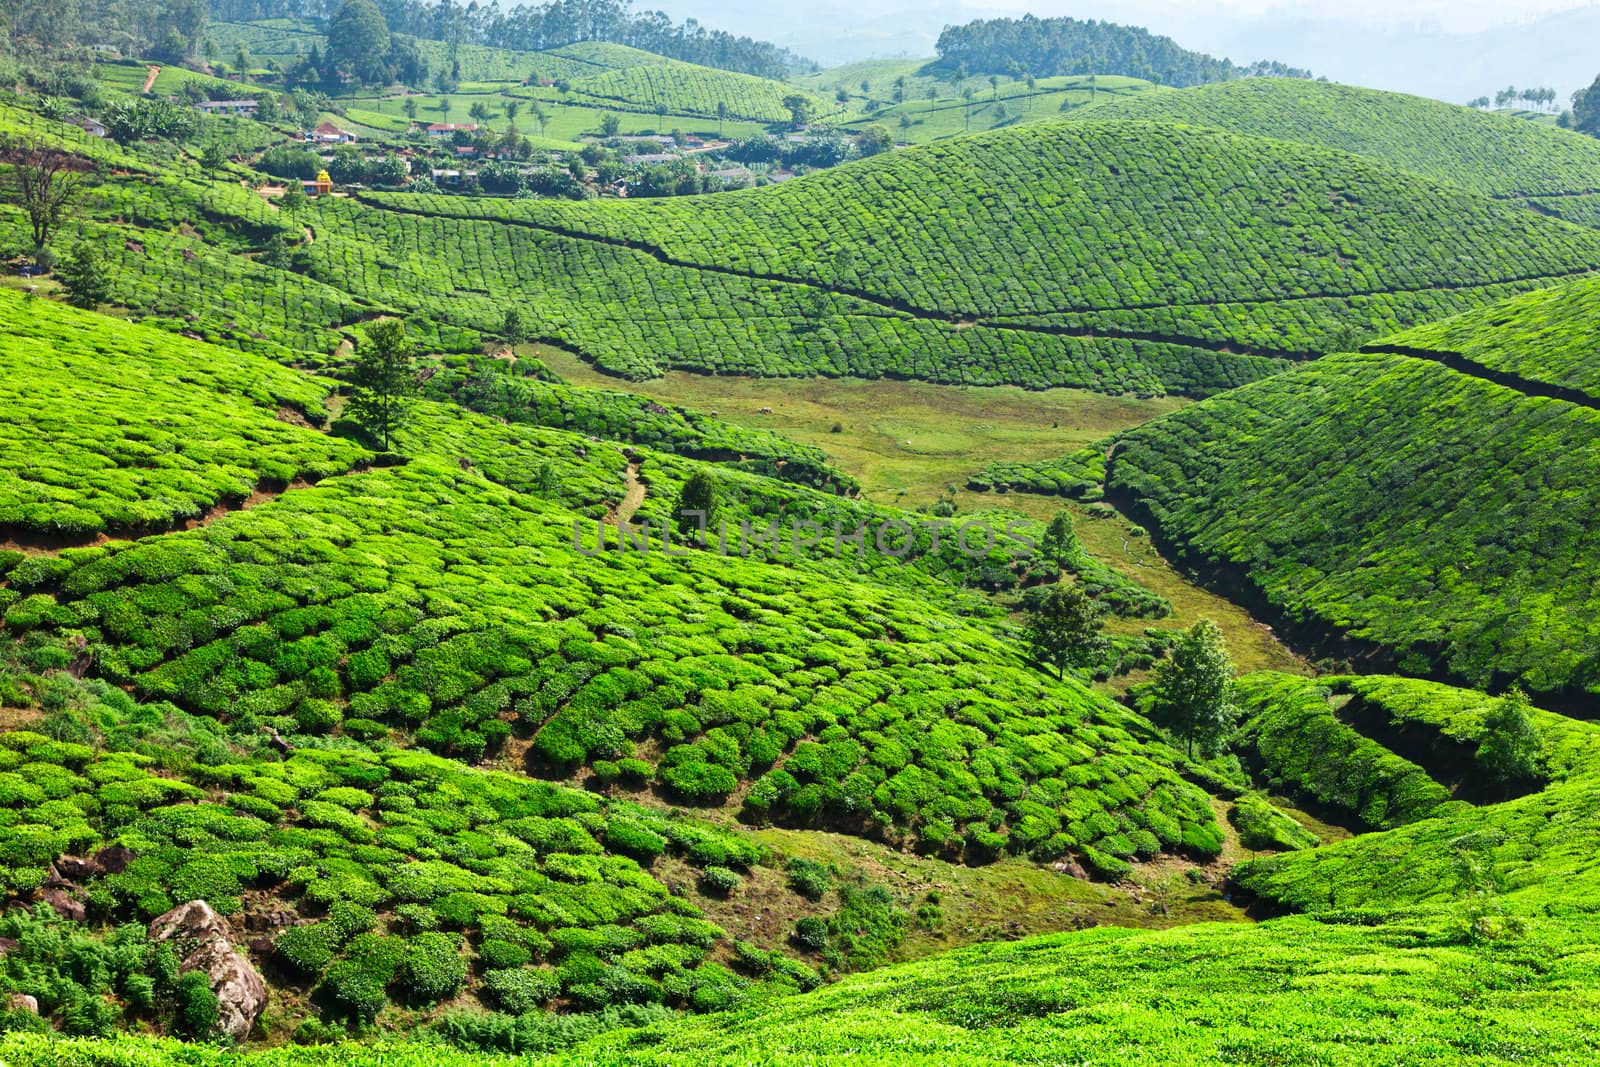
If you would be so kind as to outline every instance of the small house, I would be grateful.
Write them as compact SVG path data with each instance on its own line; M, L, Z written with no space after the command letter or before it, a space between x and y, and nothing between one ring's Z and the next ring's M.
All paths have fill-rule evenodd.
M357 139L355 135L338 127L330 122L323 122L312 131L308 139L321 143L330 144L345 144L353 142Z
M209 100L196 104L197 108L208 114L239 115L253 117L257 114L257 100Z
M71 124L78 127L94 137L103 138L107 137L107 127L96 119L85 117L70 119Z
M426 127L425 132L429 137L438 138L446 138L453 137L457 132L474 133L478 131L479 125L472 124L434 123Z

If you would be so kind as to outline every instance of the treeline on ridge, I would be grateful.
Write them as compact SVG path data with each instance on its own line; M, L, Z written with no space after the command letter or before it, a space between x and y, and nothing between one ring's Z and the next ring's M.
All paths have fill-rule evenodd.
M775 79L785 78L793 69L813 70L814 64L777 45L704 27L692 18L677 25L661 11L632 12L624 0L549 0L545 3L514 6L503 13L497 5L459 4L451 0L376 0L378 8L392 32L455 45L472 44L527 51L542 51L590 40L622 44L679 60ZM213 18L237 22L282 18L330 20L343 4L338 0L209 0Z
M937 50L942 64L982 73L1013 73L1020 70L1038 77L1077 74L1113 74L1142 78L1177 88L1252 76L1311 78L1311 72L1264 60L1243 68L1230 60L1184 49L1169 37L1156 35L1141 27L1067 17L1042 19L1029 15L1021 19L999 18L946 27L938 39Z

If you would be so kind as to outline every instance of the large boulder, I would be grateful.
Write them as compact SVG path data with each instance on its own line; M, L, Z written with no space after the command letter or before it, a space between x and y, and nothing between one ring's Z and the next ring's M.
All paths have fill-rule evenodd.
M39 1015L39 1008L37 999L32 995L17 993L10 993L5 996L4 1004L7 1009L13 1011L19 1011Z
M158 917L149 926L149 937L152 942L172 942L180 955L180 973L199 971L205 973L218 1000L220 1029L240 1042L247 1037L266 1003L267 991L264 981L246 956L233 947L230 930L226 921L205 902L197 900L185 903Z

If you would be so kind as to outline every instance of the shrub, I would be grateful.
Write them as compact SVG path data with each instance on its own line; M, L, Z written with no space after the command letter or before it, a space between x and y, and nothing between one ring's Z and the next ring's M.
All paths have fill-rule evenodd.
M209 975L197 970L184 974L179 978L175 994L176 1008L176 1028L181 1035L196 1039L205 1038L213 1032L219 1022L219 1000L215 992L211 989Z
M740 883L741 879L739 874L731 869L720 866L711 866L702 871L699 879L702 886L706 891L718 895L726 895L732 892Z
M809 951L821 952L828 947L828 931L827 924L819 918L812 916L807 916L796 921L793 936L795 943Z
M525 967L514 969L497 969L486 972L483 978L483 986L491 1001L507 1012L517 1015L538 1010L560 991L560 983L553 971Z
M484 942L480 948L479 955L485 968L491 970L498 970L519 968L531 962L533 958L533 952L524 945L504 940L491 939Z
M456 937L441 933L421 933L409 942L401 969L401 983L413 1001L426 1004L448 999L457 993L465 980L467 969L466 962L460 953L460 942Z
M796 892L812 901L820 901L834 882L832 872L828 865L814 861L795 857L788 862L788 885Z
M277 954L302 974L313 977L320 975L333 959L338 938L332 927L323 923L294 926L278 936L275 947Z

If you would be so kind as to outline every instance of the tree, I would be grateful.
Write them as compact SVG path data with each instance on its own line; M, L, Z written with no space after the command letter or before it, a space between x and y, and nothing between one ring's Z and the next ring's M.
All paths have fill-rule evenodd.
M200 161L202 168L210 175L214 176L227 162L227 157L225 151L220 143L215 141L207 143L202 150Z
M386 76L384 61L391 48L391 36L383 15L372 0L347 0L328 26L328 56L337 67L367 82L382 81Z
M1588 88L1574 93L1572 97L1572 128L1594 136L1600 136L1600 75Z
M109 267L93 243L81 241L73 247L66 260L56 269L56 275L63 285L73 306L90 310L110 301L112 294L112 281Z
M262 263L273 268L284 270L289 269L292 265L293 260L287 242L281 232L274 232L268 239L264 249L259 258Z
M521 102L516 100L508 100L504 106L504 109L508 122L514 122L521 108Z
M452 103L450 97L446 95L440 98L438 106L438 110L443 117L448 118L452 108Z
M620 129L620 116L614 113L608 112L601 116L600 130L603 137L608 138L615 137Z
M511 307L506 312L503 319L501 334L506 342L513 345L525 342L529 335L529 329L524 316L519 308Z
M723 134L725 123L729 115L729 108L725 101L719 101L716 106L716 113L718 121L718 133L719 139Z
M1543 775L1541 737L1529 714L1530 700L1521 689L1513 688L1499 701L1484 721L1484 731L1476 754L1479 767L1496 783L1506 786L1539 781Z
M891 150L893 146L893 138L888 129L879 123L867 127L858 138L858 150L863 157L873 156Z
M405 114L409 120L415 121L418 113L418 106L414 97L407 96L402 105Z
M469 109L469 115L477 122L481 124L486 124L490 117L490 111L487 105L481 101L475 101Z
M419 388L413 347L407 338L403 321L391 318L377 321L366 326L364 339L357 345L356 360L349 376L352 391L346 410L367 432L380 440L385 451L390 449L392 432L404 424L411 398Z
M1076 565L1081 566L1080 560L1083 550L1068 513L1064 511L1057 513L1047 527L1039 545L1039 555L1058 571L1074 570Z
M677 522L680 532L704 529L709 530L713 523L717 508L718 495L716 482L710 474L704 471L697 471L686 480L679 494L677 513ZM685 515L690 511L703 513L704 517Z
M810 122L814 112L814 106L810 98L802 94L794 93L783 97L782 106L790 112L792 127L797 130L803 128Z
M30 139L16 139L0 143L0 162L9 165L5 188L8 199L13 199L28 217L35 253L45 248L58 225L83 192L90 164L79 157Z
M1058 679L1064 679L1067 669L1083 669L1100 661L1109 646L1101 631L1104 608L1074 584L1058 583L1047 592L1030 612L1026 636L1034 656L1041 662L1056 669Z
M972 103L975 93L973 89L969 87L962 91L962 96L965 102L964 117L964 130L970 130L970 123L972 107Z
M1220 630L1212 620L1202 619L1180 637L1169 658L1156 665L1153 684L1152 720L1186 742L1191 756L1198 741L1203 753L1218 749L1232 727L1236 714L1233 704L1233 668Z

